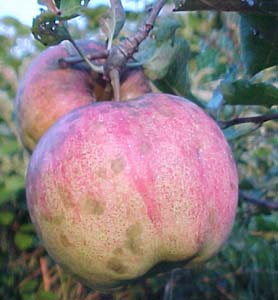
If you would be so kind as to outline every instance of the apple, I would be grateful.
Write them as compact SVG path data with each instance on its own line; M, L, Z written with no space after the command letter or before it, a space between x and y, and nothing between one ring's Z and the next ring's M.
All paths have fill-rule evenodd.
M76 51L69 42L64 42L56 46L51 47L42 52L32 63L26 73L19 87L16 98L16 112L19 135L24 146L31 152L34 148L40 138L50 126L54 124L61 116L78 107L102 100L112 100L112 89L107 81L104 81L101 76L90 71L86 65L81 63L71 67L65 68L61 67L59 63L60 59L72 55L76 55ZM125 69L121 78L121 100L125 100L130 99L151 91L150 85L141 68ZM87 54L105 49L104 45L90 40L77 41L77 43L84 53Z
M32 220L49 254L62 266L90 286L100 289L108 289L138 280L143 276L149 276L178 267L191 267L206 261L217 252L226 240L232 227L236 211L238 194L238 177L235 163L229 146L222 132L214 120L196 105L180 97L166 94L150 94L125 102L101 102L82 107L67 114L51 127L41 139L32 155L28 168L26 189L28 206Z

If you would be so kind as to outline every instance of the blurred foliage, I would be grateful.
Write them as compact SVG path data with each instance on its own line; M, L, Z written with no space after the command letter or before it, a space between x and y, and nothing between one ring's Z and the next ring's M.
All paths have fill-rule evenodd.
M278 21L278 16L269 16L247 15L241 15L240 31L241 39L241 47L242 55L244 59L244 65L247 73L253 75L262 70L268 67L278 64L278 33L277 29Z
M47 254L37 237L27 211L24 186L24 178L29 155L24 151L17 138L14 117L13 104L18 83L31 59L43 48L30 37L30 29L13 18L7 17L0 19L0 200L0 300L138 300L142 299L155 300L211 299L230 300L278 300L278 212L248 203L241 199L233 232L228 242L218 255L209 261L206 265L194 270L181 270L151 278L141 283L111 294L104 294L90 290L65 273ZM186 41L185 49L188 56L181 64L187 68L176 88L173 81L166 87L168 72L175 78L172 70L165 72L166 76L160 84L163 90L167 88L207 104L207 109L217 118L229 120L234 117L268 113L278 109L270 103L265 106L264 90L253 92L252 85L249 92L237 89L232 96L242 100L234 102L234 98L228 98L229 104L225 103L225 93L221 93L221 88L232 89L229 85L244 77L244 64L240 59L239 24L239 16L233 13L201 12L203 13L188 13L176 16L180 27L174 30L178 38ZM230 129L226 134L232 136L231 144L237 162L241 180L240 187L243 192L257 199L262 198L277 202L278 178L278 122L268 122L262 126L240 125ZM93 32L95 37L101 38L101 34L97 29L99 19L106 9L101 7L86 11L87 18L78 25L74 21L70 28L73 37L82 38ZM278 71L276 67L262 71L252 78L252 82L262 84L262 90L267 83L275 89L278 83ZM127 23L122 35L127 34L134 29L134 23L140 14L127 12ZM158 31L156 43L160 45L164 43L166 35ZM182 81L190 91L181 91ZM255 97L261 92L261 102ZM182 60L181 52L177 56ZM172 31L168 38L173 38ZM256 106L249 104L261 104Z
M206 10L229 11L234 11L252 13L256 13L262 15L276 15L277 17L278 9L277 4L275 0L267 0L269 1L261 0L231 0L227 1L215 0L174 0L175 6L176 11L187 11Z

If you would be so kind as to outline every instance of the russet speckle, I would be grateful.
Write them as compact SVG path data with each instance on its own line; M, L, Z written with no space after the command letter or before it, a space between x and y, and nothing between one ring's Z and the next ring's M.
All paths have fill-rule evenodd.
M68 247L72 246L72 244L67 236L63 233L61 233L60 236L60 240L62 244L64 247Z
M101 168L96 171L96 175L101 178L106 179L107 177L107 170L105 168Z
M57 191L57 195L58 193L61 197L59 198L62 199L64 207L67 209L68 208L72 208L74 206L74 202L73 204L71 200L72 198L70 192L67 188L62 186L63 185L60 185L56 187Z
M139 150L141 154L145 154L149 153L152 149L151 144L146 142L144 142L140 144L139 149Z
M115 273L122 274L126 272L127 271L127 267L117 258L113 257L114 258L109 259L107 263L107 268L115 272Z
M117 174L123 171L125 167L125 163L124 159L120 157L121 158L117 158L111 161L111 168L114 173Z
M115 256L119 255L120 256L124 254L124 252L122 248L118 247L113 250L113 254L117 255Z
M82 210L87 214L97 215L98 216L103 214L105 210L105 204L103 203L99 200L92 198L88 197L83 200L83 203Z
M126 232L127 239L125 243L125 246L133 253L137 255L142 254L142 244L141 235L143 231L142 225L139 223L135 223L128 228Z
M61 225L64 219L64 216L62 215L51 215L41 214L41 218L49 223L56 225Z

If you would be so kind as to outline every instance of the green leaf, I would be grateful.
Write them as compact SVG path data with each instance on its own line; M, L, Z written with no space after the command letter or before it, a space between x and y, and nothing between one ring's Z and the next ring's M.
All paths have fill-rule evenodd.
M85 1L85 3L84 5L80 4L83 2L80 0L60 0L60 5L59 7L61 11L61 17L64 19L70 19L75 17L79 15L83 7L86 7L89 1Z
M34 291L38 283L36 280L27 280L29 281L25 281L21 286L20 284L19 291L20 289L20 294L24 294L29 293Z
M54 0L38 0L38 4L42 5L47 7L48 10L54 13L57 13L59 10Z
M28 249L28 248L32 247L33 243L33 235L19 232L17 232L15 236L14 241L16 245L19 249L23 251Z
M234 140L247 136L252 132L258 128L258 126L254 125L247 125L239 128L231 127L223 130L223 132L227 140L230 141Z
M30 34L30 28L27 26L21 23L20 21L13 17L7 16L2 18L1 19L1 23L7 26L11 27L16 30L16 35L27 36Z
M125 23L125 12L123 7L121 1L115 1L115 5L112 6L99 20L101 28L103 32L107 38L109 42L108 43L108 48L111 48L112 43L113 39L117 37L123 27Z
M174 60L177 53L177 44L173 45L171 41L168 40L161 44L161 46L157 47L155 52L152 58L146 62L143 66L146 74L151 80L155 80L164 78L168 72L171 65Z
M151 38L145 41L140 45L139 50L134 56L137 61L143 65L144 71L148 78L153 81L153 82L160 91L186 97L202 106L201 102L192 95L190 89L190 84L187 67L190 56L190 49L186 40L180 37L176 37L175 33L180 26L180 22L176 19L172 17L162 17L159 21L157 25L151 33Z
M144 69L147 75L151 80L155 80L164 78L168 72L172 63L175 61L175 58L178 53L180 46L180 39L178 42L175 36L176 31L181 24L174 18L165 17L160 19L157 25L151 33L152 39L145 43L142 43L139 50L139 55L135 55L135 58L143 63ZM142 51L144 53L146 61L142 60Z
M43 291L39 291L37 295L37 296L36 300L58 300L59 298L60 297L51 292Z
M25 294L20 295L22 296L22 300L36 300L34 294L27 293Z
M5 155L10 155L18 153L19 149L20 151L20 146L17 140L13 139L8 139L10 140L5 140L2 144L0 150L0 155L4 156Z
M173 44L175 37L176 31L181 25L180 21L178 21L178 19L171 17L161 17L159 20L157 25L152 32L152 38L155 39L156 43L159 44L169 40L171 40Z
M211 99L208 103L206 107L209 111L210 114L216 118L217 118L218 112L220 111L224 101L224 98L222 93L219 87L217 87L214 91ZM237 73L237 67L235 66L231 66L227 71L222 82L231 82L235 80Z
M15 215L13 214L15 213L9 212L0 212L0 224L4 226L6 226L10 225L13 221Z
M241 54L243 63L247 73L253 75L260 71L264 69L278 64L278 16L271 16L249 15L241 15L240 26Z
M89 31L90 30L99 30L99 20L107 10L107 7L104 5L99 5L96 7L91 8L86 8L82 9L82 16L85 16L86 18L87 25L86 29Z
M228 11L249 12L264 14L269 15L278 14L278 8L276 0L267 0L269 1L261 0L231 0L227 1L217 0L174 0L175 6L175 11L184 11L207 10Z
M266 83L253 83L245 79L243 79L232 82L223 81L220 85L220 89L224 97L225 103L233 105L260 105L264 106L269 107L273 105L278 105L278 88L270 84Z
M20 190L24 189L25 183L25 181L23 177L19 175L12 175L14 176L5 177L4 182L3 180L2 184L0 180L0 205L1 205L13 199Z
M257 230L272 231L277 231L278 225L278 213L274 213L271 215L261 215L257 217L256 218L256 224Z
M174 52L175 40L175 34L176 30L180 27L180 22L174 18L164 17L159 20L159 22L151 32L151 38L144 40L140 45L138 51L134 54L134 58L147 69L150 68L152 70L151 61L156 61L160 56L165 56L167 49L170 49L170 52ZM161 68L162 70L166 64L167 70L170 64L164 57L164 61L161 61L162 65ZM156 79L160 77L159 72L161 71L157 70L158 75L153 75L153 78ZM154 70L155 74L157 72Z
M64 24L60 21L59 17L53 13L49 11L43 11L40 15L33 19L32 32L35 38L43 44L43 45L48 46L59 44L61 41L66 40L71 40L71 37L67 29Z
M190 83L188 74L187 65L189 59L190 53L189 47L186 41L180 38L176 38L174 47L173 52L169 51L167 55L172 54L171 59L170 65L165 67L164 72L165 72L164 76L159 78L154 82L158 87L162 88L162 86L171 88L174 94L187 97L190 93ZM166 56L167 54L167 49L164 49Z
M38 0L38 3L47 7L48 11L53 13L57 16L59 15L60 19L63 20L68 20L77 17L88 4L90 0L85 1L77 0Z
M27 223L29 224L24 224L20 226L20 232L23 233L33 233L35 232L34 225L31 223Z
M133 56L138 63L142 65L146 63L153 57L157 47L154 39L145 39L140 45L138 50Z
M249 190L254 189L254 185L251 180L246 177L247 178L243 178L240 182L240 190Z

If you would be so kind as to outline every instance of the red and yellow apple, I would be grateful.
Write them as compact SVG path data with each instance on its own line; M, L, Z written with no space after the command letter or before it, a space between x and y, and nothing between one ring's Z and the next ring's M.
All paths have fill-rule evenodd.
M62 117L40 140L31 158L27 175L27 201L32 220L49 254L60 264L87 284L96 288L109 288L133 281L143 276L169 270L174 267L193 266L207 260L218 251L227 238L233 224L237 206L238 188L238 176L234 160L228 144L222 132L216 123L196 105L182 98L165 94L147 94L131 101L121 102L100 102L77 109Z
M59 60L77 54L73 47L68 41L55 46L51 47L42 52L29 67L19 87L16 99L16 111L19 135L24 146L30 151L32 151L40 138L50 126L54 124L61 116L78 107L102 100L112 100L112 89L108 87L110 84L102 79L101 75L92 72L84 63L65 68L60 67ZM149 82L140 68L126 69L121 76L121 100L131 99L151 91ZM78 45L85 54L90 54L96 51L105 50L104 45L90 40L77 41Z

